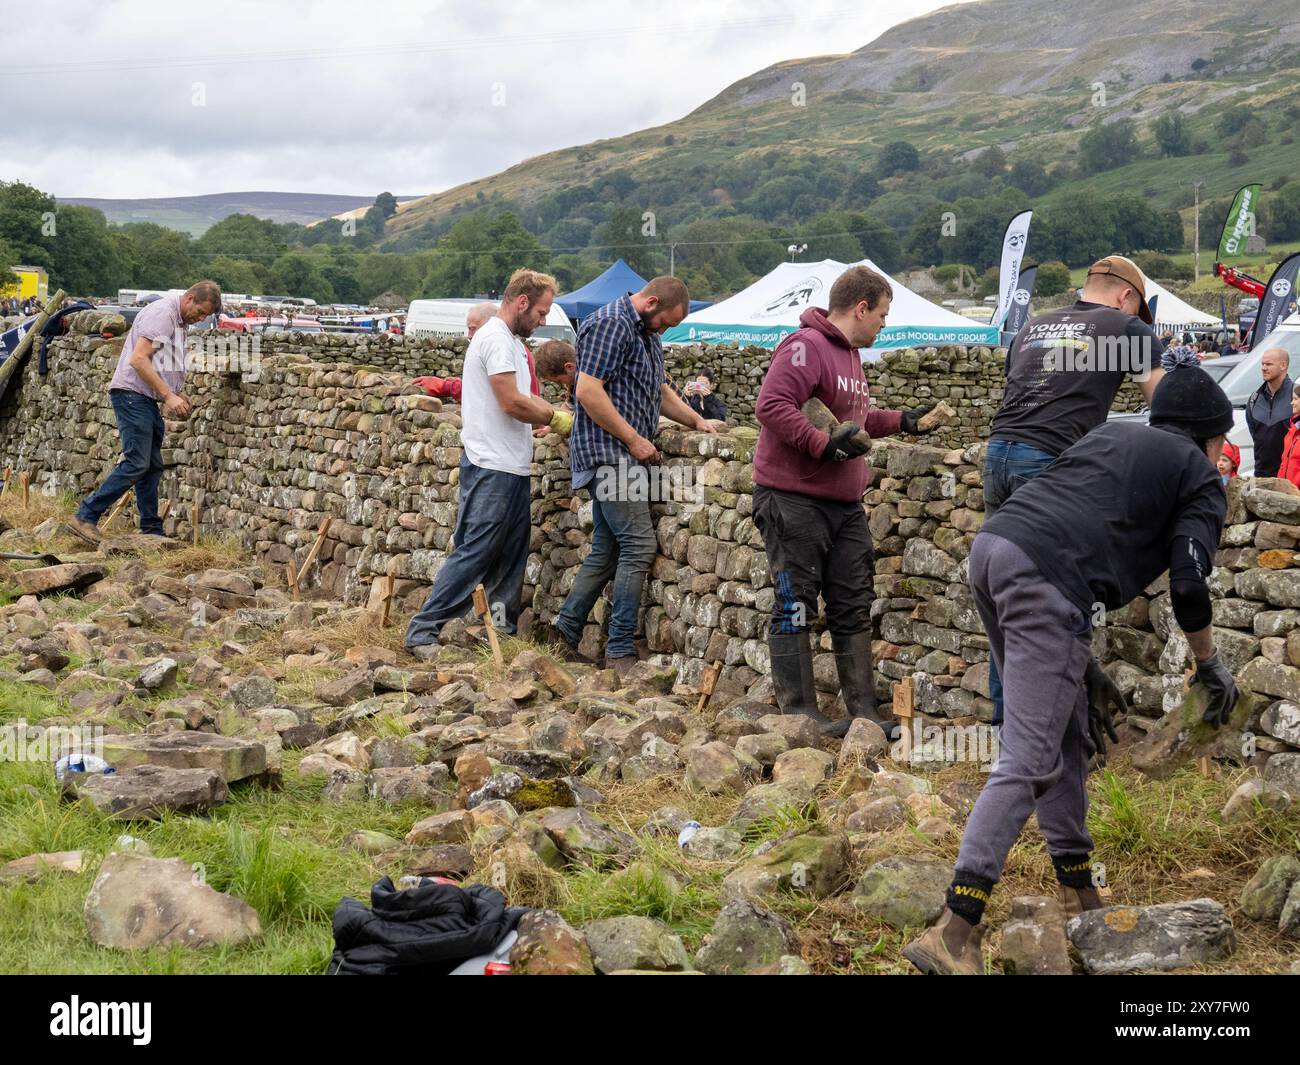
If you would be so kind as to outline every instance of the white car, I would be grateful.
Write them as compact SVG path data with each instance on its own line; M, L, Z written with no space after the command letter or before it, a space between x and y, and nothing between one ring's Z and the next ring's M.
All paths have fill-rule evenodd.
M1245 419L1245 407L1251 396L1261 387L1260 360L1263 351L1269 348L1282 348L1290 354L1293 381L1300 375L1300 312L1284 320L1271 333L1255 344L1250 352L1240 356L1223 356L1224 360L1233 359L1233 364L1224 376L1216 378L1234 406L1234 425L1228 439L1242 450L1239 475L1251 476L1254 471L1253 442ZM1139 412L1112 413L1107 420L1147 420L1148 412L1143 410ZM1203 367L1212 373L1220 359L1206 360Z

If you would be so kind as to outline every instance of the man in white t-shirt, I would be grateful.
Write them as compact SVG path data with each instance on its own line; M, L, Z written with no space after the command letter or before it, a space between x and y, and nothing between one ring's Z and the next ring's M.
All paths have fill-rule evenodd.
M453 551L438 571L428 600L411 621L404 640L410 652L427 661L437 653L437 637L446 622L465 615L471 606L473 590L483 583L496 627L509 634L516 631L530 536L530 472L533 450L532 426L550 425L557 413L546 400L531 394L528 360L522 341L547 319L558 283L550 275L518 269L509 280L499 311L476 331L466 351L462 373L462 415L459 512Z

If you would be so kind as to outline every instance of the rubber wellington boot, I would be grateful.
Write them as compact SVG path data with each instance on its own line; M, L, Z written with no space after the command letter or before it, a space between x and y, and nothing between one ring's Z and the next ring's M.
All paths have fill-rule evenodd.
M842 693L850 719L834 722L836 730L829 734L842 736L847 732L853 718L865 718L880 726L888 742L894 743L900 729L893 715L884 715L878 711L875 693L871 649L871 633L868 631L847 636L832 635L832 646Z
M768 640L771 664L771 675L780 712L785 715L804 714L813 719L822 731L836 724L819 711L813 677L813 656L807 632L790 634L769 633Z
M922 973L939 975L985 975L981 948L983 925L973 926L946 907L939 921L902 950L902 954Z

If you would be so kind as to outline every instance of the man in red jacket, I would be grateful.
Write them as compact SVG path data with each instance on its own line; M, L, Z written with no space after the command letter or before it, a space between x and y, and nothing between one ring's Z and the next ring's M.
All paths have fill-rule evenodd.
M846 270L831 288L828 311L810 307L800 318L801 327L778 345L758 396L755 413L761 429L754 460L754 521L763 538L776 593L768 636L773 684L782 713L809 715L827 735L843 736L852 718L863 717L878 723L892 741L896 725L877 711L872 667L870 610L873 592L874 552L861 499L871 477L863 446L851 439L864 427L871 437L918 431L917 422L933 405L919 407L906 412L872 409L858 349L871 346L886 320L893 294L887 279L861 265ZM833 723L817 710L808 627L816 613L819 594L824 598L840 684L850 719ZM813 396L825 404L841 424L830 434L817 429L800 410Z

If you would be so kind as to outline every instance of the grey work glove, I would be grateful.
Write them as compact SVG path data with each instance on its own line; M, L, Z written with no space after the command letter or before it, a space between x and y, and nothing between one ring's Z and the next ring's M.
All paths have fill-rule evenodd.
M1216 653L1211 658L1199 663L1191 684L1204 684L1208 698L1207 705L1203 715L1203 720L1217 729L1228 723L1238 698L1238 690L1233 676Z

